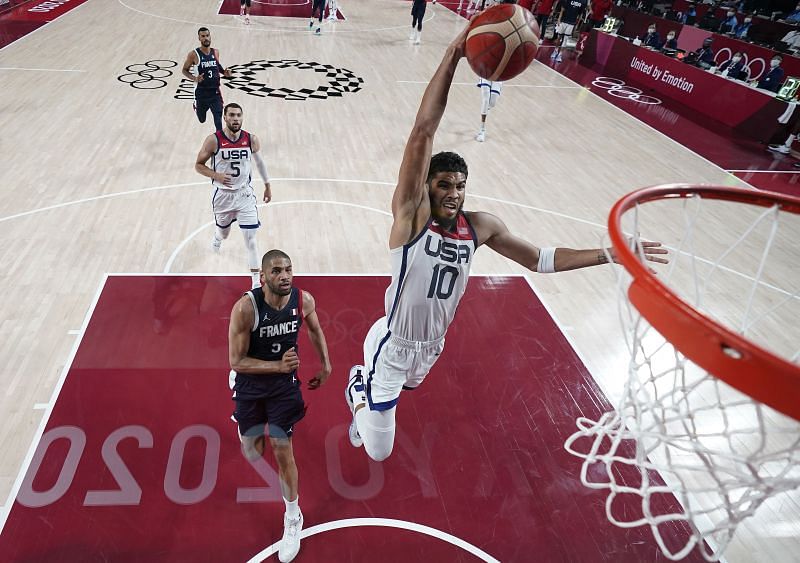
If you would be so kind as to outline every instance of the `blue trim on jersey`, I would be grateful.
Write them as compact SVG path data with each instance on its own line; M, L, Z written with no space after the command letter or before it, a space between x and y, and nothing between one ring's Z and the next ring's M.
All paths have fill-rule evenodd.
M396 293L393 300L391 310L387 318L387 327L389 326L397 307L405 276L407 267L407 255L408 249L405 245L402 250L403 253L401 266L398 281Z
M399 302L399 298L402 288L407 266L407 253L410 248L419 241L428 230L433 220L432 215L427 221L424 227L417 236L408 243L403 246L403 255L400 273L398 278L397 291L394 298L390 312L387 319L387 326L390 326L390 324Z
M366 386L366 395L370 410L376 410L381 411L390 409L397 404L397 399L380 403L373 403L371 396L371 384L373 376L375 372L375 366L384 344L387 342L391 335L391 331L387 329L387 333L380 342L372 361L372 367L367 379Z
M477 251L478 247L479 247L478 238L475 230L471 223L466 214L462 211L461 213L462 213L471 233L475 247L475 251Z
M432 215L427 221L425 225L422 230L418 233L416 237L409 242L402 246L405 248L409 248L418 242L427 231L433 221Z

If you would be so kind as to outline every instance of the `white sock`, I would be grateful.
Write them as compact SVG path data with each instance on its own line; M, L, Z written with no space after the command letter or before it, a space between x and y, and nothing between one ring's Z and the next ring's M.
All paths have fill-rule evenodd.
M485 132L485 122L482 122L480 127L480 131L483 132Z
M792 134L790 134L785 143L785 146L789 148L791 148L792 144L796 137L796 135Z
M299 495L294 501L290 501L285 498L283 499L285 503L286 509L286 515L290 518L295 518L299 517L300 513L299 504Z

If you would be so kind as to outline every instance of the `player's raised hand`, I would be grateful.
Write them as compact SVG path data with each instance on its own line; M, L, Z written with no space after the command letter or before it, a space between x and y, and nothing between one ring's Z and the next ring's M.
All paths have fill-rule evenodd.
M281 373L290 373L298 368L300 363L299 358L294 347L292 347L286 351L282 357L280 369Z
M327 365L318 371L314 378L311 379L308 383L308 387L310 390L314 390L318 388L324 384L327 380L330 375L331 371L331 366Z
M638 241L637 246L634 250L635 254L643 258L647 261L665 264L669 263L669 259L663 256L668 254L668 250L662 246L662 242L652 241ZM609 248L608 252L614 262L619 264L619 261L614 248ZM656 271L648 267L651 273L656 274Z
M450 49L452 49L455 55L459 58L465 56L465 48L467 35L470 28L469 22L460 33L453 40L450 45Z

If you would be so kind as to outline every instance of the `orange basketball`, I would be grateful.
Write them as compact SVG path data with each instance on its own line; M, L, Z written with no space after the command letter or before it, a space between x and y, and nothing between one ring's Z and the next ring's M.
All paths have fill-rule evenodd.
M527 9L515 4L499 4L489 8L474 18L470 24L466 44L466 57L472 69L482 78L493 81L504 81L515 77L527 68L535 57L539 44L540 30L535 18Z

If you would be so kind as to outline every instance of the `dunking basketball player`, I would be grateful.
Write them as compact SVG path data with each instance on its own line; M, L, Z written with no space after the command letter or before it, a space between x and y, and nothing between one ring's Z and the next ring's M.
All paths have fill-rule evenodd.
M499 218L489 213L463 211L468 170L465 161L453 152L441 152L431 157L434 137L444 112L456 67L464 54L466 29L449 46L442 62L425 90L412 130L407 141L392 204L393 222L389 238L392 279L385 296L385 315L370 328L364 344L364 365L353 366L345 393L353 418L349 432L351 443L357 447L363 444L369 457L378 461L386 459L392 452L395 432L395 414L401 391L414 389L421 384L443 350L445 335L464 292L475 252L482 244L535 272L546 273L576 269L606 263L606 252L602 249L540 248L512 234ZM647 260L666 262L659 254L666 254L658 242L644 243Z
M293 455L292 440L294 425L305 416L305 406L297 373L300 362L297 350L297 340L300 328L306 323L310 340L320 358L321 368L308 384L309 389L316 389L325 383L331 372L326 341L315 310L315 300L309 293L292 286L293 279L292 264L289 256L279 250L272 250L263 255L261 277L263 285L245 293L232 308L229 330L229 357L235 404L234 418L237 422L244 455L251 461L263 455L265 447L265 427L267 427L270 445L278 465L282 492L285 504L284 531L279 550L279 560L284 563L292 560L299 551L303 517L299 507L298 472Z
M208 110L211 110L216 130L222 130L223 99L219 88L220 84L220 75L231 77L231 71L223 68L219 60L219 53L217 49L211 48L211 34L207 27L201 27L198 31L198 38L201 46L189 52L182 68L182 74L188 79L196 83L194 108L200 123L205 123ZM190 71L191 67L197 65L197 76L192 75Z
M238 222L244 238L253 287L260 285L256 232L260 225L257 209L257 201L251 183L252 168L250 162L254 162L264 182L263 202L270 203L272 195L266 165L260 154L261 143L258 137L242 129L243 114L241 106L231 103L224 107L225 127L206 138L196 160L195 167L197 172L212 179L213 194L212 205L216 228L211 244L213 251L219 252L223 240L227 239L233 222ZM212 168L205 165L212 158Z

